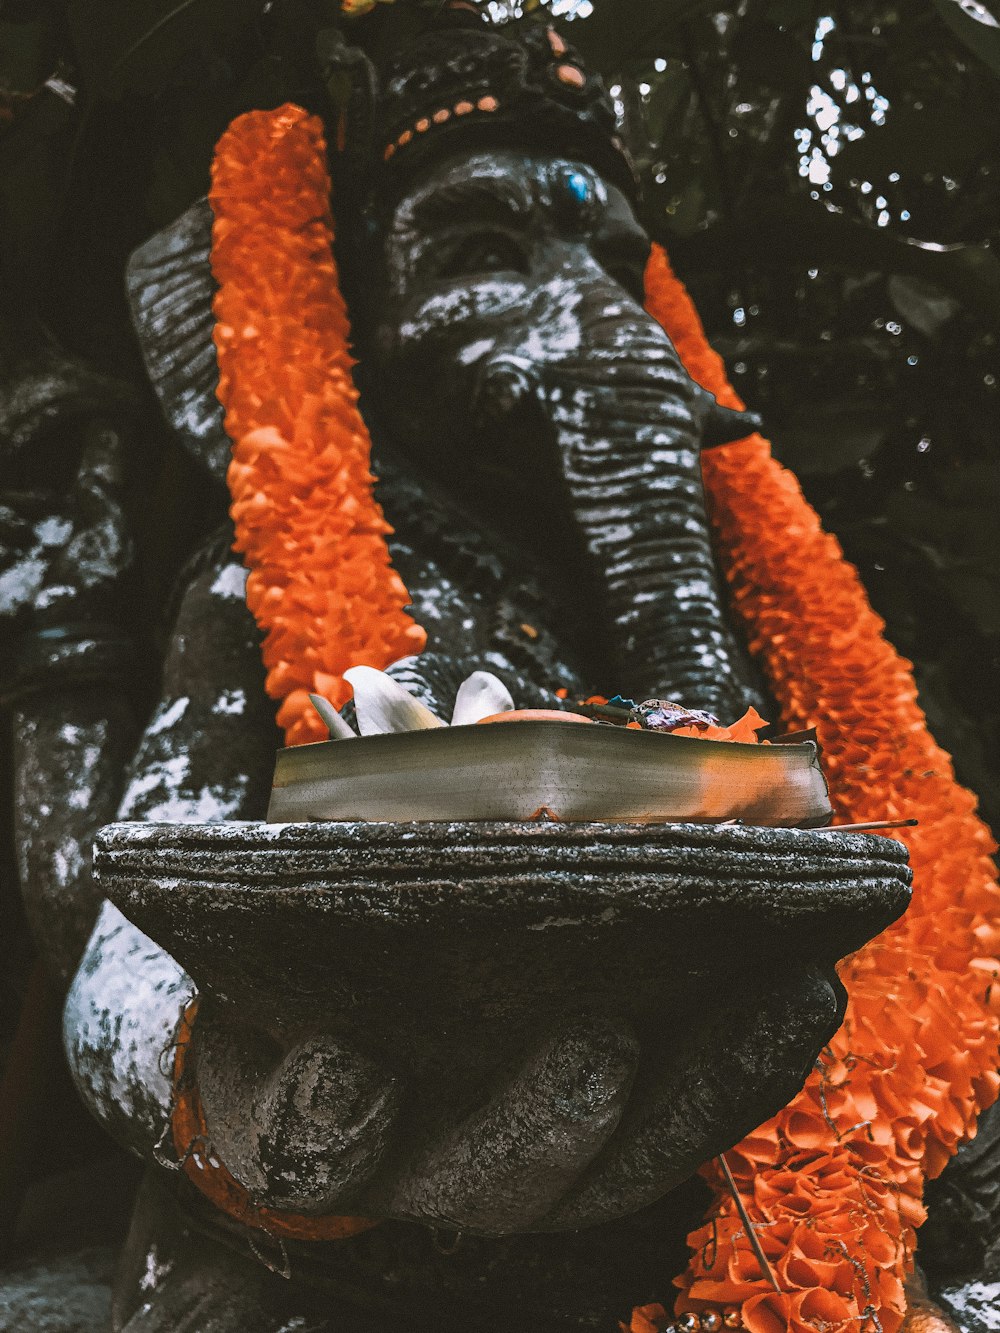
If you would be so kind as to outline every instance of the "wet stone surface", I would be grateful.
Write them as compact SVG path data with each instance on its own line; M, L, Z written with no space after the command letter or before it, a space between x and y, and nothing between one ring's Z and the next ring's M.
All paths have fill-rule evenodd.
M344 1211L417 1220L488 1235L586 1227L649 1205L783 1104L797 1090L844 1010L833 963L897 916L908 901L909 872L901 843L862 835L691 825L399 824L221 825L118 824L101 832L96 861L99 883L119 909L172 953L202 992L194 1044L198 1081L215 1151L258 1201L303 1212Z

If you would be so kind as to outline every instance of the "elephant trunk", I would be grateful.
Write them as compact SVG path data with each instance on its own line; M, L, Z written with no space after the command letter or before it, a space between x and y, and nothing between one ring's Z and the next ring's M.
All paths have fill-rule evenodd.
M607 644L612 680L633 697L673 698L689 706L705 708L729 722L758 700L748 662L727 621L714 558L701 474L700 453L706 419L717 425L716 403L689 379L670 344L655 334L639 342L633 330L626 355L619 346L590 349L586 358L543 368L541 390L545 412L556 439L556 451L582 547L583 563Z

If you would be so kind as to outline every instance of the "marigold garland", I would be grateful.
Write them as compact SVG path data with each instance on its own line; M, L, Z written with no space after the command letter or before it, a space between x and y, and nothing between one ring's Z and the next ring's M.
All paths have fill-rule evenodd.
M277 715L289 745L326 739L328 733L309 702L309 692L319 693L339 707L351 696L342 673L355 664L381 668L424 647L425 633L404 611L409 595L391 565L385 538L391 530L372 494L369 435L358 410L349 349L349 324L333 258L330 189L321 122L288 104L276 111L252 112L235 120L217 145L209 199L215 215L211 267L218 283L215 338L220 372L218 395L226 410L225 426L235 446L228 474L236 543L250 569L246 600L265 636L263 652L269 695L283 701Z
M1000 1090L1000 987L996 987L1000 941L1000 893L992 860L995 842L975 813L975 798L955 781L950 759L929 735L909 664L883 639L884 624L871 608L858 575L805 499L794 477L771 457L767 442L758 435L705 454L704 477L719 551L736 610L790 728L817 727L835 808L845 822L917 817L921 825L904 835L915 874L914 901L905 917L841 966L850 997L846 1019L799 1097L726 1156L781 1291L766 1283L721 1180L708 1221L688 1238L694 1253L676 1306L679 1311L738 1305L749 1333L897 1331L906 1312L903 1281L912 1259L915 1227L923 1220L922 1181L937 1174ZM729 407L741 405L683 287L656 246L647 273L647 308L668 332L691 375ZM647 1306L633 1312L631 1333L654 1333L670 1321L662 1307Z

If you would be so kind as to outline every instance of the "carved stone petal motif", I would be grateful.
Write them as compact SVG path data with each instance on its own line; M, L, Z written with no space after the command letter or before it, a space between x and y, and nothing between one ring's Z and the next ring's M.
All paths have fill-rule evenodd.
M215 392L218 381L217 359L212 336L214 321L212 306L215 288L210 268L212 212L204 198L134 251L126 265L126 287L131 314L147 369L167 419L186 448L224 485L231 447L223 427L223 413Z

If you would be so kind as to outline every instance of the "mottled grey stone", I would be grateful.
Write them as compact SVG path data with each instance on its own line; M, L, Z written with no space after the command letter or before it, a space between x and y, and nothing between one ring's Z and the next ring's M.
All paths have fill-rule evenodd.
M1000 1245L995 1245L986 1256L978 1272L963 1282L954 1283L935 1290L934 1297L949 1315L953 1317L965 1333L996 1333L1000 1328Z
M900 914L909 896L906 849L893 840L849 834L697 825L411 824L225 825L118 824L101 832L95 862L100 885L116 905L184 965L203 993L192 1062L220 1128L214 1147L254 1197L304 1211L330 1209L417 1219L488 1234L590 1225L649 1204L789 1100L843 1014L833 963ZM330 1131L331 1103L342 1095L351 1107L338 1134Z
M165 1057L184 1005L193 993L193 984L179 965L130 922L110 903L105 901L81 965L68 992L63 1015L64 1044L70 1070L83 1101L103 1125L122 1145L148 1158L163 1133L171 1100L170 1061Z
M111 1285L117 1250L113 1246L85 1247L68 1255L42 1258L23 1267L0 1268L0 1329L7 1333L108 1333L111 1315Z
M129 701L119 692L98 685L31 695L14 706L11 719L18 867L28 920L53 974L66 983L71 978L100 909L101 897L90 872L94 832L115 815L136 730Z

